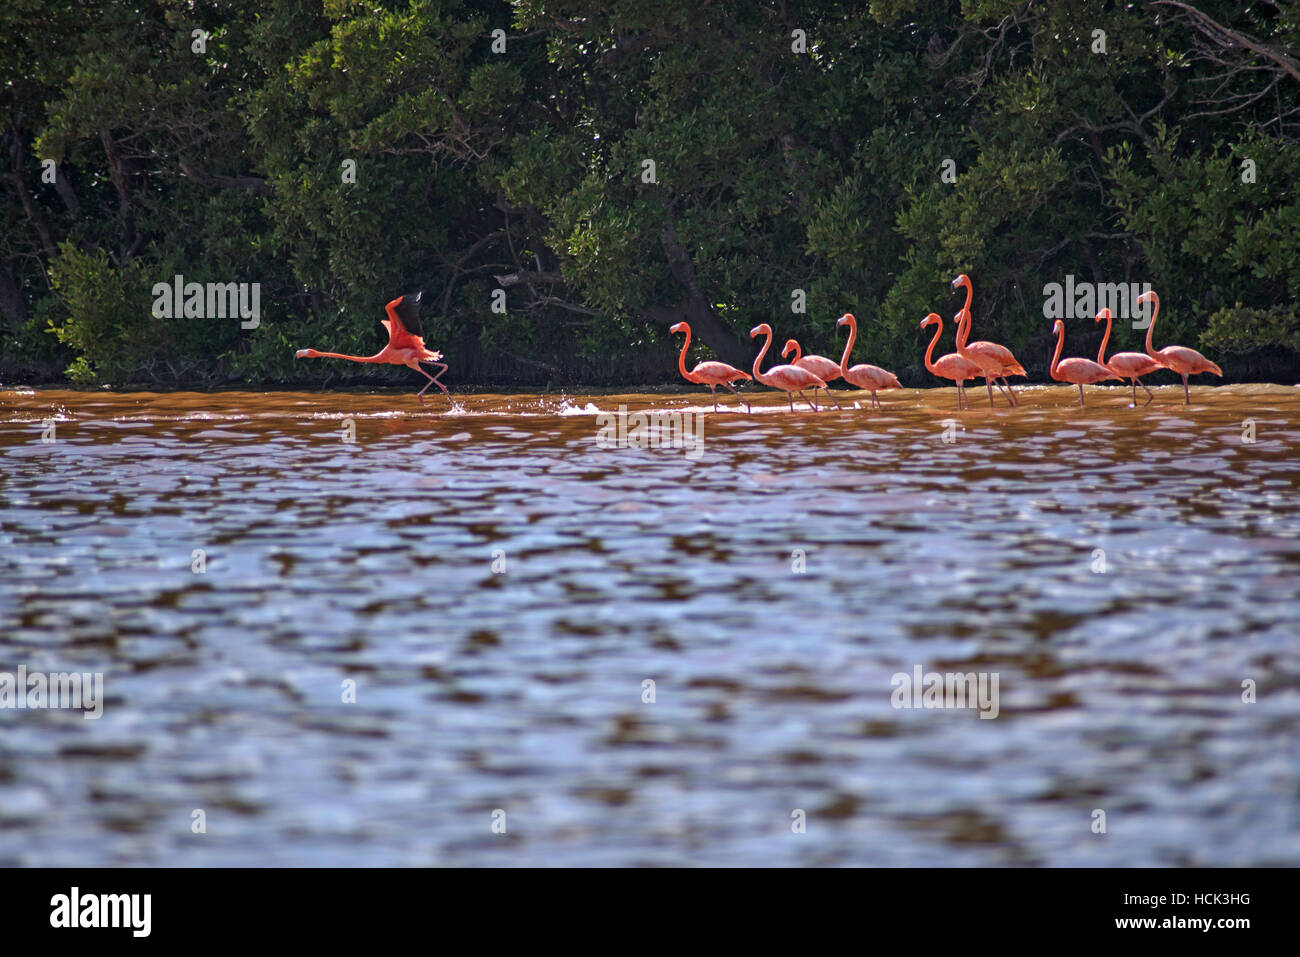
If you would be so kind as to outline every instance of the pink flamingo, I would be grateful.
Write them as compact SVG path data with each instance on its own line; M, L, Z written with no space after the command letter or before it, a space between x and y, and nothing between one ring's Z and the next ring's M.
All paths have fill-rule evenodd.
M963 402L969 407L964 391L964 380L973 379L980 375L980 368L973 362L955 353L946 354L936 361L931 361L934 348L942 333L942 319L938 314L931 312L921 322L922 329L931 324L936 325L936 331L925 354L924 367L933 374L940 377L953 380L957 383L959 410L963 409Z
M765 334L766 340L753 365L753 378L762 384L787 392L790 403L791 412L793 412L793 393L798 392L814 411L818 411L816 404L803 395L803 390L812 387L827 388L825 381L807 370L794 365L780 365L770 368L767 373L760 372L760 365L771 345L773 334L770 325L763 323L750 330L751 339Z
M803 356L799 343L794 339L788 339L782 352L782 358L786 358L792 350L795 354L790 363L798 367L805 369L827 382L833 381L841 376L840 367L828 358L816 355ZM837 408L842 408L835 397L827 391L827 395L835 404ZM817 387L813 387L813 392L816 399Z
M967 274L961 274L952 281L953 289L965 287L967 296L964 306L958 315L960 319L957 334L957 351L959 355L978 365L986 381L991 409L993 405L992 382L999 378L1005 383L1010 405L1018 405L1018 400L1006 376L1012 374L1025 377L1026 372L1007 347L986 340L967 344L971 323L971 304L973 296L973 286Z
M1153 290L1138 296L1137 303L1153 302L1153 313L1147 329L1145 344L1146 353L1165 367L1179 374L1184 384L1186 404L1190 405L1190 395L1188 387L1188 375L1210 372L1222 378L1222 370L1194 349L1177 345L1172 345L1153 351L1152 343L1153 331L1159 308L1159 298Z
M1078 385L1079 389L1081 409L1084 407L1083 385L1107 380L1121 378L1108 368L1085 358L1068 358L1060 361L1064 338L1064 322L1058 319L1054 323L1053 332L1058 338L1055 352L1050 367L1050 374L1053 379Z
M455 408L456 404L439 378L448 368L441 361L442 353L428 350L422 337L418 314L422 293L400 296L386 304L387 320L381 320L389 335L389 341L379 353L368 357L317 351L309 348L296 351L295 358L338 358L356 362L402 364L418 371L430 381L417 395L417 399L424 405L423 394L431 384L437 384ZM431 376L421 367L420 363L429 363L439 369L437 375Z
M878 390L897 389L902 388L895 375L875 365L860 364L849 367L847 363L855 342L857 333L856 319L850 312L837 319L837 328L846 324L849 326L849 335L839 367L839 374L848 382L860 388L871 392L873 408L881 408L876 394Z
M1097 362L1109 369L1122 379L1130 379L1132 387L1132 401L1129 408L1136 408L1136 385L1141 383L1148 396L1145 406L1152 401L1153 395L1147 386L1140 382L1140 377L1164 367L1162 363L1142 353L1128 352L1114 353L1109 361L1104 358L1105 350L1112 330L1112 316L1110 308L1104 308L1095 316L1095 321L1106 320L1106 330L1099 348Z
M745 405L748 411L752 411L750 405L730 383L734 380L750 381L750 375L721 361L707 361L699 363L688 373L685 363L692 335L688 322L679 322L670 328L670 333L684 332L686 337L679 358L679 371L683 378L692 383L709 385L712 393L715 414L718 410L716 392L716 386L721 385L734 393Z

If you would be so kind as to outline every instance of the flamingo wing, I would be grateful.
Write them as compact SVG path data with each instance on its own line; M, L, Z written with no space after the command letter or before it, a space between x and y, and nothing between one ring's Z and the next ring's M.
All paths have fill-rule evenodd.
M751 380L751 375L720 361L705 361L696 365L691 371L692 375L705 384L714 383L722 383L737 380Z
M424 350L419 314L422 292L398 297L385 305L389 319L380 321L389 334L388 348L417 349Z
M1065 381L1075 384L1091 384L1096 382L1120 378L1109 368L1098 364L1090 360L1075 357L1061 360L1058 365L1058 381Z

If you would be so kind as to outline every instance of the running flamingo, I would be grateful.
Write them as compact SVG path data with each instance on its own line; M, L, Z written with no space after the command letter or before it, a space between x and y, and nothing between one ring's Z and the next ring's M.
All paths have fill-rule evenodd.
M795 354L791 363L797 367L805 369L827 382L840 378L841 374L840 367L828 358L816 355L802 356L802 350L796 339L788 339L782 352L782 358L786 358L792 350ZM837 408L842 408L836 398L827 391L828 397L835 402ZM817 387L813 387L813 392L816 399Z
M847 363L856 339L857 332L856 319L851 313L845 313L837 322L837 327L849 324L849 335L839 368L839 372L846 381L860 388L871 392L873 408L881 408L876 395L877 390L898 389L902 388L895 375L875 365L861 364L849 367Z
M1083 358L1070 358L1060 360L1064 339L1064 322L1059 319L1054 322L1053 332L1058 338L1055 352L1050 367L1050 374L1053 379L1078 385L1079 389L1081 409L1084 407L1083 385L1111 379L1121 378L1107 367Z
M745 404L748 411L752 411L748 403L733 386L728 383L734 380L750 380L750 375L721 361L707 361L699 363L688 372L686 368L686 354L690 346L692 334L688 322L679 322L670 328L670 333L684 332L686 337L679 358L679 371L683 378L692 383L709 385L712 393L715 414L718 410L716 392L716 386L721 385L734 393Z
M455 403L447 389L438 379L449 367L440 361L443 353L428 350L422 337L418 314L422 296L422 292L416 294L400 296L385 305L388 319L380 321L388 331L389 341L377 355L367 357L318 351L310 348L296 351L295 358L338 358L357 362L397 364L405 365L420 372L430 381L417 395L417 399L424 405L423 394L431 384L437 384L455 408ZM421 367L421 363L428 363L440 370L432 377Z
M763 384L786 392L789 399L791 412L793 412L793 393L798 392L815 412L819 410L816 404L803 395L803 390L812 387L827 388L825 381L807 370L794 365L780 365L770 368L767 373L760 372L760 366L772 343L773 334L770 325L763 323L750 330L751 339L765 334L766 340L753 365L753 378Z
M993 405L992 382L999 378L1005 383L1010 405L1018 405L1018 400L1006 376L1011 374L1022 376L1028 375L1007 347L988 341L978 341L967 344L971 323L971 304L973 296L973 288L970 278L963 272L952 281L952 287L956 289L964 286L966 290L966 301L959 315L960 319L957 332L957 353L980 367L982 376L986 379L991 409Z
M1152 401L1153 395L1147 386L1140 382L1140 377L1164 367L1162 363L1142 353L1128 352L1114 353L1108 362L1104 357L1106 347L1111 333L1112 323L1112 316L1110 308L1104 308L1095 316L1095 321L1106 320L1106 329L1098 353L1097 362L1115 373L1123 379L1130 379L1132 387L1132 401L1130 408L1136 408L1136 384L1142 384L1148 398L1144 406Z
M959 408L961 410L964 402L969 407L964 391L964 380L977 378L980 374L980 368L973 362L955 353L946 354L936 361L931 361L934 348L942 333L942 319L938 314L931 312L921 322L922 329L931 324L936 325L936 331L925 354L924 367L933 374L940 377L954 380L957 384Z
M1159 309L1159 298L1154 291L1148 291L1138 297L1137 303L1153 302L1153 312L1147 330L1145 345L1146 353L1165 367L1181 375L1185 391L1186 404L1190 405L1190 395L1188 387L1188 375L1210 372L1221 377L1222 373L1220 368L1197 351L1187 347L1172 345L1153 351L1152 344L1153 330Z

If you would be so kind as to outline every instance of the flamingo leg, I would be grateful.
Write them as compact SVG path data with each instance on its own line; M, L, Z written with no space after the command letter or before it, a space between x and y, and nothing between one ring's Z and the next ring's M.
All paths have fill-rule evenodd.
M1078 385L1080 397L1080 404L1081 408L1084 408L1084 395L1083 391L1082 384Z
M1136 377L1131 379L1132 396L1132 400L1130 408L1136 408Z
M716 386L717 385L711 384L710 387L713 398L713 410L715 413L718 411L717 407Z
M418 392L416 396L420 404L424 404L423 394L431 384L435 381L433 377L419 366L417 365L414 367L429 380L423 388Z
M1184 373L1182 376L1185 392L1186 404L1190 405L1190 395L1188 387L1188 375Z
M414 367L428 378L430 381L417 395L423 405L423 400L422 396L429 386L429 384L436 384L448 399L452 407L455 408L455 403L448 390L439 380L440 376L447 371L448 368L446 364L434 362L429 363L439 370L436 374L431 376L418 364Z
M988 390L988 396L991 410L994 406L994 403L992 389L993 378L986 376L986 386Z
M1147 402L1143 406L1150 404L1150 403L1154 397L1150 390L1144 383L1140 383L1143 387L1148 396ZM1140 382L1140 379L1135 378L1134 382Z
M789 401L791 414L794 410L793 403L793 392L787 392L788 399Z
M742 403L746 406L747 410L752 413L752 408L748 402L741 395L736 388L725 382L721 384L729 390L733 392Z
M1010 401L1013 406L1019 406L1019 400L1016 396L1011 385L1005 376L1003 376L1002 380L1010 397Z
M818 407L814 401L808 399L804 394L803 390L798 390L800 397L805 401L809 402L810 407L814 411L819 411Z
M829 389L826 389L825 392L827 397L833 402L834 402L837 409L842 409L842 407L836 398L830 393Z

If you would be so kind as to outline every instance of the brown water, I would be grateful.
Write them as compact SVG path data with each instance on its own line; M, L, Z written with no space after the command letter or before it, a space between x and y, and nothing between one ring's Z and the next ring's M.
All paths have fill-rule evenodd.
M1148 409L1127 409L1127 390L1090 388L1082 412L1073 388L1028 387L1023 408L956 412L952 389L886 394L883 413L862 408L790 415L776 393L756 392L763 409L706 416L703 451L597 447L597 409L702 410L700 396L468 396L457 414L403 395L316 393L131 394L0 392L0 671L104 671L107 703L97 722L72 711L0 711L0 865L173 864L1251 865L1300 863L1300 388L1230 386L1194 389L1191 408L1168 386ZM891 676L923 670L998 674L1000 711L894 709ZM1092 833L1093 809L1106 811L1107 834ZM1256 681L1258 701L1242 703L1242 680ZM206 811L206 834L191 833L193 810ZM806 834L791 833L794 810L807 812ZM506 834L492 833L493 810L506 811ZM41 442L44 419L55 420L54 443ZM344 681L355 681L356 703L342 703Z

